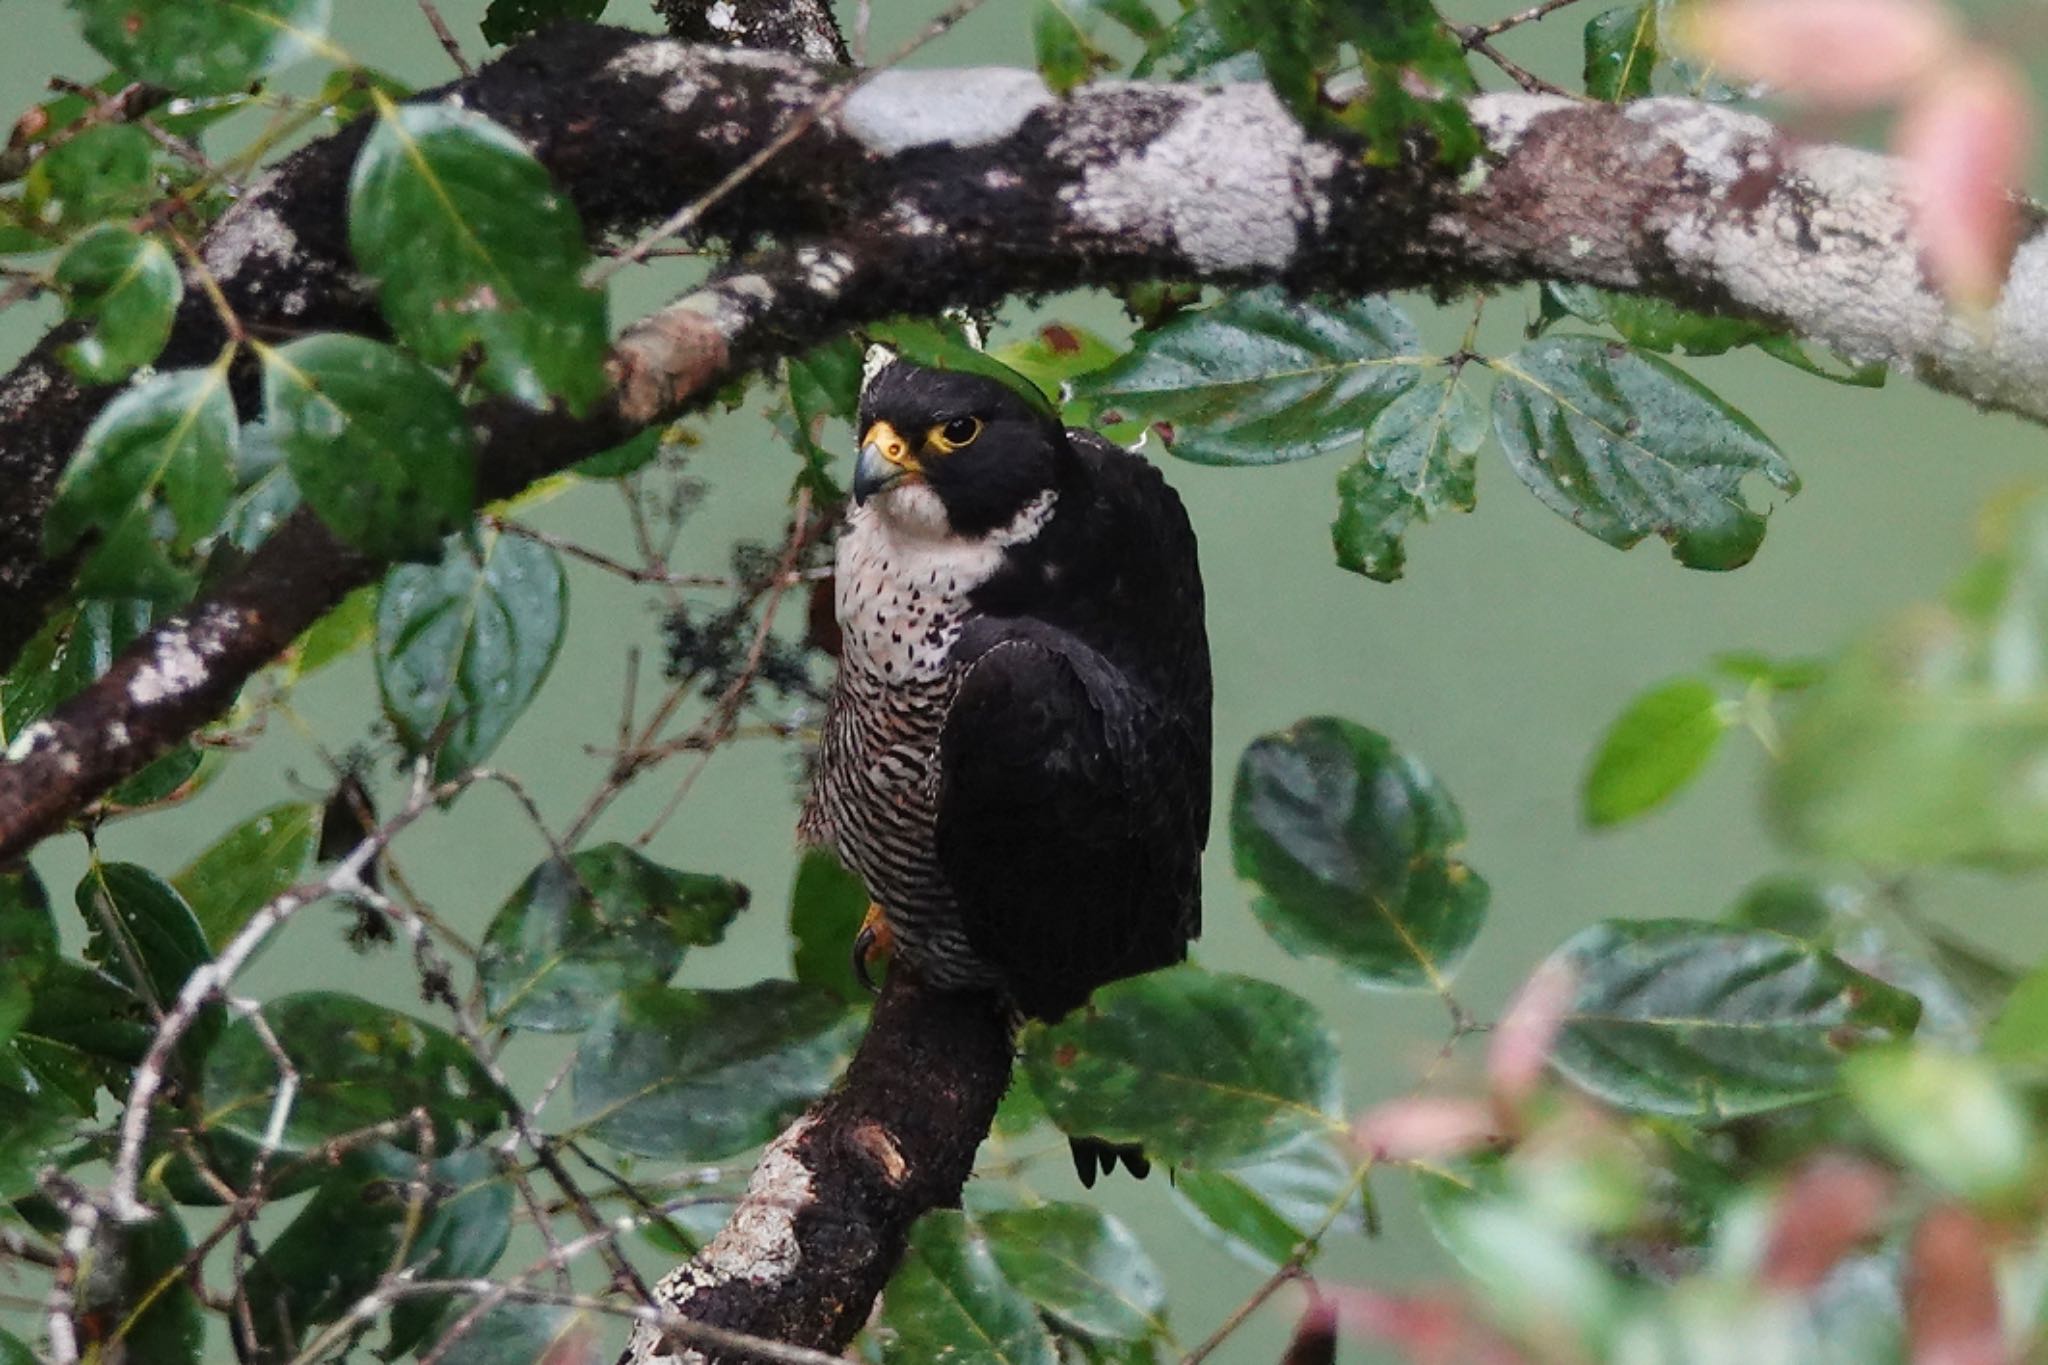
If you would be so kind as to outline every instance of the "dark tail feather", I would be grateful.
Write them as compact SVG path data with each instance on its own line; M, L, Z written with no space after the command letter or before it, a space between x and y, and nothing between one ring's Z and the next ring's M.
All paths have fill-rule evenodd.
M1070 1147L1077 1174L1085 1188L1092 1188L1098 1174L1112 1174L1120 1160L1135 1178L1142 1179L1150 1173L1151 1164L1138 1143L1118 1144L1091 1137L1070 1137Z

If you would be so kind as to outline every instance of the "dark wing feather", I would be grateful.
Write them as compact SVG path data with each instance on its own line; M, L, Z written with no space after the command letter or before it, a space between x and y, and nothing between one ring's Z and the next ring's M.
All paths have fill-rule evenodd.
M941 734L937 850L973 950L1002 973L1016 1004L1028 1014L1052 1019L1079 1005L1101 983L1182 960L1197 914L1199 835L1189 837L1186 757L1173 752L1186 738L1115 666L1067 632L1035 619L987 618L971 623L954 656L971 662Z

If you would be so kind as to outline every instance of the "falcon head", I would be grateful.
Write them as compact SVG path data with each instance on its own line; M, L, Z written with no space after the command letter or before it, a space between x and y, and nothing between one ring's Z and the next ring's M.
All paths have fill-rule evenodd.
M1061 460L1072 456L1059 421L997 379L971 372L931 369L898 359L877 371L862 393L858 418L861 444L851 491L857 504L873 503L877 515L909 531L976 539L1012 523L1033 501L1055 486Z

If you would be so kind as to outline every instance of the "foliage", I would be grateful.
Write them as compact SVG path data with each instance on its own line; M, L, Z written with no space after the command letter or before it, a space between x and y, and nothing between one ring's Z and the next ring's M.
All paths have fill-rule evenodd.
M531 525L528 501L477 509L476 427L488 412L583 413L604 397L608 307L579 215L517 131L357 64L327 36L327 0L70 0L76 30L115 69L35 105L16 127L0 192L0 264L63 302L62 362L79 383L125 385L80 438L44 520L47 550L78 562L76 588L0 681L0 741L19 747L151 625L207 592L301 507L386 571L303 636L234 709L80 816L92 859L68 897L39 860L0 872L0 1211L27 1290L4 1313L0 1361L29 1360L52 1291L97 1359L588 1359L623 1294L567 1296L571 1255L680 1254L697 1246L743 1187L750 1154L831 1084L859 1036L867 1000L847 953L868 898L829 854L793 852L786 924L755 925L727 868L666 866L608 827L626 790L658 769L678 802L732 800L713 759L741 741L810 750L832 646L824 574L866 341L1010 383L1035 406L1181 461L1230 469L1334 458L1336 565L1384 584L1404 575L1413 527L1472 509L1493 456L1589 548L1662 540L1683 568L1733 571L1756 555L1793 464L1692 362L1749 350L1848 385L1884 377L1741 319L1569 283L1478 294L1458 345L1436 346L1397 301L1130 283L1128 330L1000 315L986 350L957 319L890 318L830 339L727 398L771 410L793 464L737 471L700 456L693 426L645 434L528 493L623 508L606 539L568 542ZM1064 1134L1139 1142L1174 1174L1149 1188L1249 1267L1247 1295L1314 1272L1324 1251L1377 1232L1377 1200L1398 1187L1419 1201L1456 1284L1424 1298L1330 1285L1343 1322L1421 1356L1448 1343L1500 1360L1688 1360L1708 1333L1725 1358L1896 1361L1958 1324L2039 1351L2048 1314L2043 1078L2048 1076L2048 967L2008 964L1914 909L1911 880L1930 867L2031 871L2048 859L2048 503L2017 497L1989 517L1990 547L1954 590L1813 660L1740 655L1686 661L1589 736L1577 809L1601 838L1683 818L1685 789L1754 738L1767 820L1803 863L1718 915L1672 887L1613 887L1493 1018L1454 988L1500 894L1467 858L1468 817L1446 782L1374 715L1303 717L1239 752L1219 831L1241 885L1211 888L1290 956L1365 989L1419 993L1449 1016L1446 1080L1358 1113L1332 1027L1304 994L1208 958L1108 987L1067 1020L1031 1026L970 1207L924 1218L871 1333L866 1359L1147 1362L1184 1350L1216 1314L1182 1302L1124 1222L1054 1195ZM1423 0L1036 0L1031 55L1061 96L1110 71L1178 81L1254 80L1368 167L1408 155L1466 164L1478 146L1461 102L1485 42ZM347 239L378 334L258 335L234 325L219 356L165 352L178 311L213 305L191 246L301 132L363 121L336 240ZM100 855L121 820L185 805L265 731L297 724L294 689L351 656L363 671L363 733L327 783L256 810L195 805L175 873ZM1673 6L1649 0L1584 15L1582 89L1596 100L1729 92L1676 56ZM660 697L592 698L573 645L572 578L606 573L660 611ZM422 897L413 827L502 798L505 882L475 892L474 940ZM491 766L544 688L578 689L600 775L581 802ZM705 497L787 489L772 526L679 568ZM603 0L491 0L476 36L496 45L605 9ZM249 961L275 935L332 970L322 989L268 995ZM113 1169L160 1217L87 1224L66 1201ZM787 942L790 979L733 982L726 935ZM1518 342L1481 345L1488 306L1534 319ZM135 81L165 97L146 124L106 110ZM85 1274L36 1280L86 1244Z

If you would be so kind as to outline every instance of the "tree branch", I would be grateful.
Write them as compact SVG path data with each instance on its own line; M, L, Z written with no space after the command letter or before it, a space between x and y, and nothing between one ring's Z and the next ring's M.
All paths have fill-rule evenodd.
M900 970L891 974L859 1048L839 1086L769 1145L733 1217L700 1254L665 1277L655 1289L661 1307L710 1325L836 1353L857 1333L902 1255L909 1228L925 1210L955 1205L1010 1077L1012 1042L1008 1011L988 994L937 992ZM682 1349L645 1325L636 1329L621 1365L680 1365L747 1358Z

